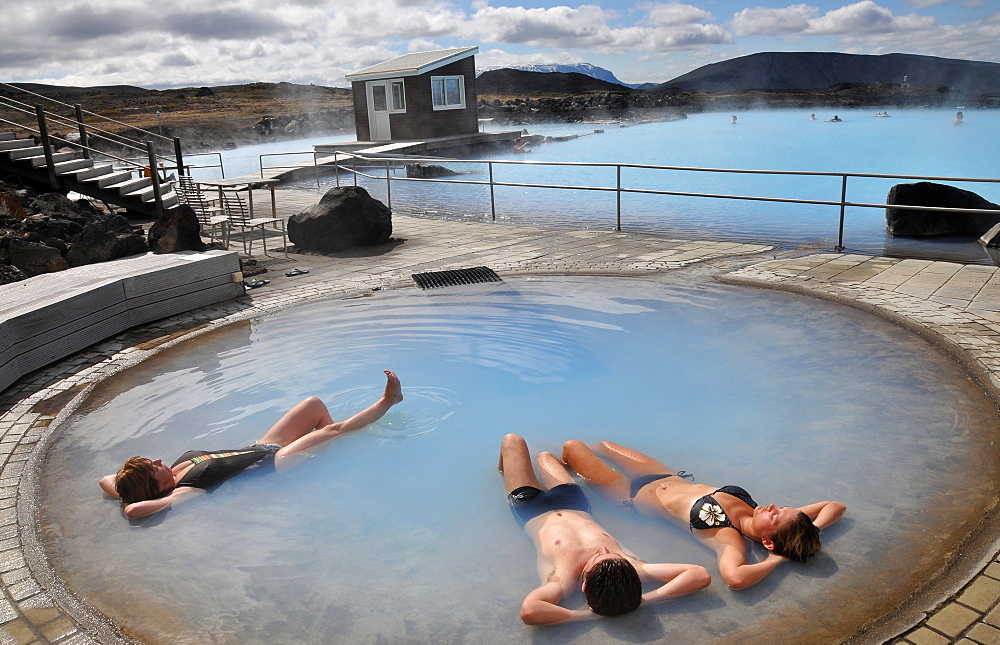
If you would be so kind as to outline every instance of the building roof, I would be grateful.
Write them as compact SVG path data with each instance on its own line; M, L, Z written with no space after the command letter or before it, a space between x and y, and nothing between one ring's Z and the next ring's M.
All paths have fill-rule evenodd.
M347 79L351 81L373 80L384 78L420 75L459 60L478 53L478 46L466 47L408 54L380 63L346 75Z

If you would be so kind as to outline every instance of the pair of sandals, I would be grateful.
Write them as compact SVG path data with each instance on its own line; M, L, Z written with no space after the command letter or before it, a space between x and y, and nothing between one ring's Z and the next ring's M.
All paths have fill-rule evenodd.
M269 284L270 280L258 279L254 278L244 282L245 290L249 290L261 287Z
M266 285L270 283L270 280L254 278L244 282L244 285L247 290L255 289ZM284 273L288 277L292 277L309 273L309 269L298 268L294 268Z

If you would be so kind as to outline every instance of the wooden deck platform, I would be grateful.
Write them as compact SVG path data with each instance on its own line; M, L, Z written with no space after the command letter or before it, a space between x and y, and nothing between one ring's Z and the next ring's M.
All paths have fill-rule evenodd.
M505 131L503 132L488 132L420 140L396 141L350 141L316 145L314 149L316 153L324 155L316 159L315 166L312 160L271 168L265 168L263 172L237 177L232 179L250 182L256 179L276 179L288 181L314 178L318 167L319 172L329 174L336 172L335 165L338 161L343 164L346 158L334 156L338 152L369 155L408 156L426 156L433 157L464 154L483 148L509 148L513 146L513 141L521 135L521 131Z
M4 389L22 376L132 327L204 306L245 295L238 257L235 252L209 251L202 253L190 252L156 255L151 253L42 275L4 286L0 293L0 389Z

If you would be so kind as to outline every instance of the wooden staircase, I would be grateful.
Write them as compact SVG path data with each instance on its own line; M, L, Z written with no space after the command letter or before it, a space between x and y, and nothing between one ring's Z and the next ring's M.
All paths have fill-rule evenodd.
M0 132L0 171L51 184L53 174L58 184L60 192L74 191L110 205L118 206L132 213L153 217L158 217L153 184L151 177L137 176L141 171L125 170L116 170L112 164L96 162L75 152L52 152L51 157L51 169L42 146L36 146L33 139L19 139L11 132ZM175 207L180 203L170 181L158 184L163 210Z

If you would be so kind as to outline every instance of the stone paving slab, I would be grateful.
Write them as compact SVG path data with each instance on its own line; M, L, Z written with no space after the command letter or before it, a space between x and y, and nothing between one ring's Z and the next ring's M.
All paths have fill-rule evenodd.
M49 434L70 414L96 383L172 345L224 325L269 314L300 303L411 285L413 272L487 266L501 274L598 274L641 275L679 269L697 263L728 258L727 263L747 265L724 276L724 280L801 291L838 299L888 315L951 344L967 366L978 371L987 387L1000 393L1000 278L995 267L966 266L954 263L826 253L772 260L771 248L763 245L668 239L653 236L600 231L564 231L486 223L441 221L394 215L394 237L400 240L383 248L324 256L300 254L259 259L271 283L243 297L136 328L19 380L0 395L0 643L113 643L129 641L113 626L83 610L39 560L41 553L31 525L33 516L25 502L30 496L38 453ZM919 621L888 637L893 643L991 643L1000 629L1000 546L970 556L978 570L946 595L931 602ZM941 291L957 275L973 292L967 300L952 298ZM283 273L293 267L308 268L310 273L288 278ZM296 198L285 200L295 212L299 207Z

